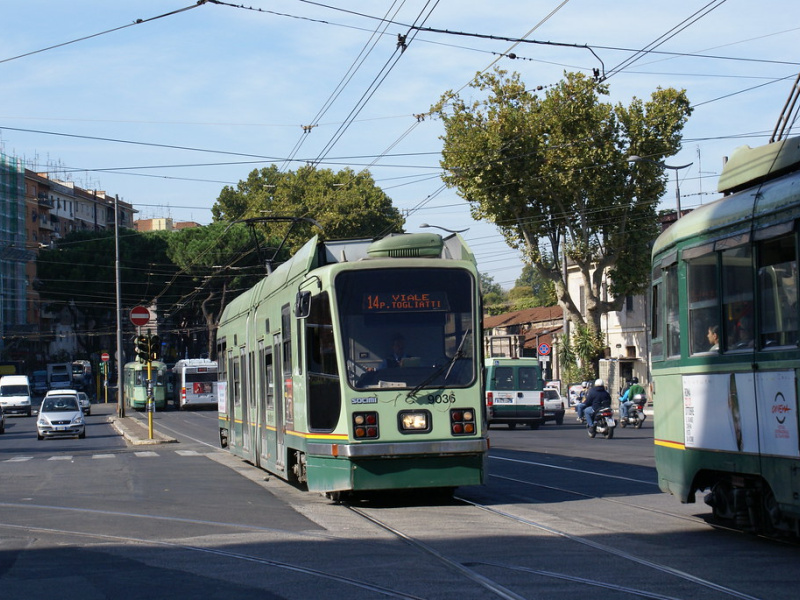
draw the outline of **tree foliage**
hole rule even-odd
[[[259,170],[254,170],[234,188],[229,186],[224,187],[211,211],[215,220],[235,221],[269,215],[311,218],[318,223],[321,230],[308,223],[300,223],[292,229],[287,240],[287,248],[296,250],[317,233],[324,239],[338,239],[379,236],[402,231],[403,219],[399,211],[393,207],[391,200],[375,183],[368,171],[354,172],[350,168],[335,172],[329,169],[317,169],[311,166],[302,167],[295,172],[281,172],[275,165]],[[269,229],[270,235],[283,237],[289,230],[289,224],[272,224]]]
[[[49,312],[57,313],[63,309],[70,312],[79,345],[84,354],[99,350],[95,343],[99,335],[112,333],[116,325],[116,255],[114,231],[77,231],[70,233],[58,241],[53,248],[40,250],[37,259],[37,278],[34,284]],[[156,235],[124,230],[119,237],[120,275],[120,302],[123,309],[147,303],[163,289],[165,280],[176,272],[166,255],[167,243]]]
[[[508,296],[502,286],[494,281],[493,277],[484,273],[480,273],[480,283],[481,295],[485,312],[490,315],[494,315],[501,314],[508,311]]]
[[[264,241],[257,230],[252,232],[243,224],[213,223],[205,227],[183,229],[176,232],[166,232],[167,254],[179,270],[175,280],[188,284],[185,293],[173,303],[170,312],[178,330],[184,336],[201,327],[207,331],[208,355],[214,356],[215,334],[221,314],[228,301],[257,282],[266,275],[266,270],[256,250],[256,239],[262,246]],[[283,259],[287,256],[284,250]]]
[[[445,128],[443,154],[444,182],[470,203],[473,217],[495,223],[511,247],[522,250],[541,278],[554,282],[556,298],[573,322],[599,331],[601,314],[621,308],[625,295],[639,293],[646,287],[649,268],[649,244],[657,235],[656,206],[667,185],[663,168],[651,163],[629,163],[628,156],[637,155],[658,161],[679,151],[682,129],[692,110],[684,91],[658,88],[647,102],[634,98],[629,107],[599,101],[608,94],[608,86],[578,73],[566,73],[564,79],[542,95],[527,88],[517,75],[500,70],[478,75],[469,92],[483,97],[469,102],[453,91],[446,93],[432,110],[442,118]],[[580,312],[581,300],[572,296],[563,277],[562,261],[565,254],[570,268],[580,271],[586,296],[587,318]],[[603,293],[604,277],[608,276],[610,296]]]
[[[515,287],[510,290],[508,294],[512,310],[549,306],[557,304],[554,282],[541,276],[539,272],[530,265],[526,264],[523,268],[522,273],[515,283]]]

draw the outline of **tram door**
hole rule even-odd
[[[230,407],[228,411],[231,442],[234,448],[242,449],[242,424],[241,386],[240,363],[239,357],[233,356],[231,362],[229,374],[231,384],[228,390],[228,402]]]
[[[272,358],[271,347],[265,347],[265,340],[259,339],[258,347],[257,367],[253,378],[257,380],[256,390],[257,438],[257,446],[254,453],[258,459],[256,464],[262,467],[266,465],[270,454],[268,445],[267,426],[267,413],[271,408],[272,403],[269,382]]]
[[[274,334],[272,350],[270,358],[270,372],[268,376],[271,383],[274,397],[274,409],[275,421],[276,441],[275,464],[281,469],[285,469],[285,437],[283,409],[283,388],[281,350],[281,334]]]
[[[246,458],[253,458],[252,453],[252,441],[250,421],[250,413],[249,408],[251,401],[248,367],[247,353],[245,347],[240,347],[240,354],[241,394],[240,402],[241,412],[242,446],[242,456]]]

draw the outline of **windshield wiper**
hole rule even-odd
[[[450,361],[442,365],[418,385],[408,392],[406,398],[415,397],[419,391],[433,381],[446,370],[444,381],[446,383],[448,377],[449,377],[453,367],[458,359],[464,357],[464,354],[462,349],[467,338],[471,331],[469,328],[464,334],[460,343],[454,355]]]

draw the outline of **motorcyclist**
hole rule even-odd
[[[576,406],[577,417],[577,421],[582,422],[584,419],[584,412],[587,406],[586,399],[587,401],[588,386],[588,382],[584,381],[582,384],[582,388],[578,398],[578,402]]]
[[[630,380],[630,385],[623,395],[620,399],[620,416],[621,420],[627,419],[630,408],[633,404],[633,399],[638,395],[646,396],[645,388],[639,384],[638,378],[634,377]]]
[[[587,423],[587,427],[591,428],[594,424],[594,414],[603,408],[611,406],[611,395],[606,391],[603,379],[599,378],[594,381],[594,387],[588,392],[586,402],[587,406],[584,413]]]

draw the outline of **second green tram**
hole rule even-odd
[[[135,361],[124,364],[123,373],[123,391],[126,406],[141,410],[147,408],[147,387],[148,369],[147,365]],[[166,365],[159,361],[152,361],[150,369],[150,376],[153,381],[154,406],[156,410],[162,410],[166,408],[166,392],[167,370]]]
[[[798,250],[800,243],[800,137],[760,147],[739,149],[731,158],[720,177],[719,190],[727,195],[682,217],[659,237],[653,249],[652,324],[652,364],[654,387],[655,455],[660,488],[687,502],[694,502],[696,491],[711,490],[705,499],[717,520],[760,532],[800,534],[800,437],[798,433],[798,370],[800,366],[800,314],[798,307]]]
[[[217,337],[219,419],[221,446],[282,478],[306,484],[308,489],[336,496],[349,491],[413,488],[446,488],[484,483],[488,448],[482,393],[481,316],[478,278],[474,257],[459,235],[444,238],[435,234],[404,234],[373,240],[326,242],[313,238],[289,260],[251,289],[231,302],[224,310]],[[403,356],[389,356],[393,343],[404,341]]]

